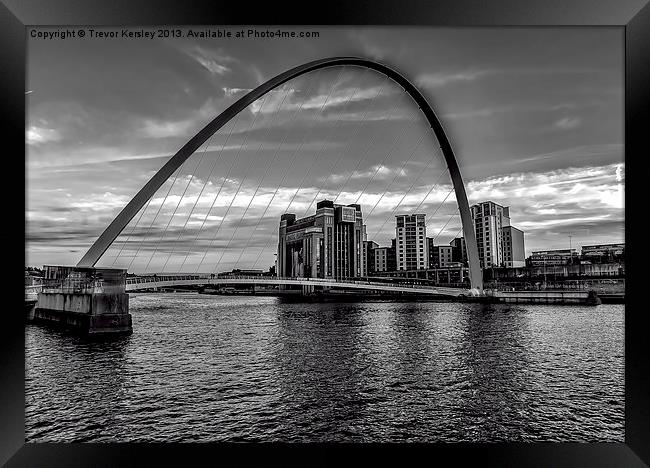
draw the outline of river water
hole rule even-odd
[[[26,325],[26,436],[27,442],[227,441],[425,441],[430,442],[549,441],[624,442],[624,305],[576,306],[494,305],[425,302],[411,303],[368,302],[364,303],[290,304],[273,297],[216,296],[185,294],[131,294],[134,335],[117,339],[89,340],[37,325]]]

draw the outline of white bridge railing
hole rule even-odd
[[[244,284],[285,284],[307,285],[312,284],[316,286],[330,285],[334,287],[341,287],[350,286],[363,289],[394,290],[413,290],[417,292],[437,293],[458,295],[468,291],[467,288],[439,287],[421,284],[414,282],[385,282],[365,280],[355,280],[324,278],[304,278],[240,275],[222,276],[200,275],[154,275],[142,277],[133,277],[127,278],[127,289],[131,290],[138,289],[137,285],[157,287],[171,286],[175,284],[182,285],[197,284],[236,284],[240,282]]]
[[[136,290],[142,288],[149,288],[179,285],[242,284],[278,285],[286,284],[342,287],[349,286],[355,289],[372,289],[390,291],[398,291],[411,290],[415,292],[436,293],[455,296],[468,292],[468,288],[458,287],[439,287],[420,284],[416,282],[389,282],[325,278],[302,278],[244,275],[225,275],[221,276],[203,275],[150,275],[152,276],[132,277],[126,277],[126,290]],[[35,300],[40,291],[75,293],[104,292],[101,280],[95,280],[91,286],[87,285],[83,288],[75,288],[75,285],[67,285],[62,289],[60,284],[51,291],[48,284],[25,285],[25,300]]]
[[[294,282],[299,283],[306,282],[340,284],[357,284],[383,286],[423,288],[437,289],[433,286],[424,285],[413,283],[375,282],[363,280],[353,280],[326,278],[304,278],[261,276],[253,276],[239,275],[214,277],[194,275],[177,275],[173,276],[152,276],[132,278],[127,278],[127,284],[142,284],[175,281],[206,280],[206,283],[218,283],[225,280],[229,282],[236,280],[244,280],[248,283],[258,282],[263,283]]]

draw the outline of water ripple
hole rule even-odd
[[[438,303],[288,304],[271,297],[232,297],[189,294],[141,294],[130,297],[135,331],[133,336],[107,340],[87,340],[44,327],[26,326],[26,437],[29,442],[286,441],[426,441],[430,442],[561,441],[624,442],[624,403],[623,306],[569,307],[490,305]]]

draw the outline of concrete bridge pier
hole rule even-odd
[[[42,290],[39,294],[33,320],[39,322],[70,329],[85,335],[132,334],[132,318],[129,312],[129,295],[125,292],[126,278],[126,270],[116,269],[45,266],[45,282]]]

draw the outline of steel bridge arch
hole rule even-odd
[[[194,152],[216,132],[239,113],[255,101],[277,87],[292,79],[316,70],[338,66],[356,66],[374,70],[386,76],[404,89],[418,106],[424,115],[436,136],[450,173],[461,217],[469,264],[471,287],[482,291],[483,284],[474,226],[472,220],[463,179],[450,143],[439,120],[427,100],[417,88],[400,73],[386,65],[372,60],[358,57],[331,57],[308,62],[277,75],[248,93],[230,106],[209,123],[185,144],[144,186],[122,210],[103,232],[78,263],[77,267],[93,267],[116,238],[131,220],[162,185]]]

